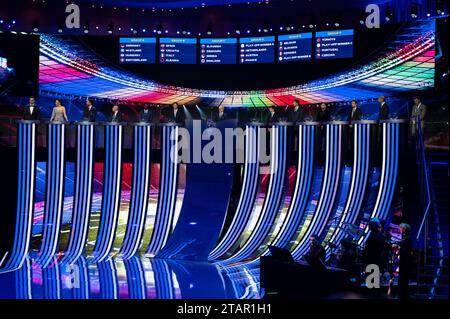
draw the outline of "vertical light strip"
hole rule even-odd
[[[149,185],[151,169],[151,133],[152,127],[147,125],[136,125],[134,128],[134,147],[133,178],[130,202],[130,206],[126,231],[123,244],[121,251],[124,259],[130,258],[137,252],[141,244],[146,220],[149,197]]]
[[[98,234],[94,250],[92,254],[95,262],[100,262],[106,259],[112,251],[118,220],[121,189],[122,155],[122,125],[105,125],[105,137],[106,139],[105,148],[106,157],[105,160],[102,205],[102,207]]]
[[[147,297],[146,285],[145,276],[145,272],[142,264],[138,256],[133,256],[128,259],[124,260],[124,265],[125,265],[129,299],[146,299]]]
[[[167,263],[164,259],[154,258],[150,258],[151,263],[152,271],[154,275],[156,292],[156,299],[174,299],[175,296],[173,279],[172,272],[169,268]]]
[[[48,154],[46,188],[46,198],[43,225],[42,243],[37,261],[44,269],[51,263],[58,248],[61,223],[63,203],[64,187],[64,174],[65,130],[65,124],[49,124],[48,129]]]
[[[157,207],[156,211],[155,222],[149,245],[146,252],[147,255],[152,256],[156,255],[163,247],[166,243],[172,230],[172,224],[174,216],[177,193],[178,165],[178,127],[173,125],[164,125],[162,128],[163,132],[162,137],[162,155],[160,171],[160,181]]]
[[[93,175],[94,141],[94,125],[90,124],[78,124],[76,128],[77,134],[77,161],[76,166],[75,189],[71,230],[68,243],[68,247],[63,260],[63,263],[71,264],[79,258],[83,252],[87,239],[91,207]]]
[[[118,299],[118,289],[117,272],[114,260],[110,259],[97,263],[99,277],[101,298],[104,299]]]
[[[237,207],[231,223],[221,240],[211,252],[209,255],[209,260],[213,260],[221,258],[226,253],[234,246],[241,235],[249,219],[254,206],[258,188],[259,180],[259,151],[260,147],[259,132],[259,126],[251,125],[246,125],[245,144],[245,161],[244,166],[242,187]]]
[[[32,292],[31,285],[32,279],[31,268],[31,264],[29,258],[25,257],[23,264],[20,269],[16,270],[14,275],[15,277],[15,285],[16,299],[32,299]]]

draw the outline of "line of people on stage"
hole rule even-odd
[[[280,122],[281,120],[293,123],[301,122],[307,120],[315,121],[320,123],[331,121],[331,115],[330,111],[325,103],[321,103],[319,108],[314,111],[312,115],[307,115],[305,111],[298,100],[295,100],[292,107],[288,108],[284,114],[280,115],[279,108],[274,106],[269,106],[265,123],[269,125]],[[184,124],[186,117],[185,111],[176,101],[171,107],[164,109],[159,120],[162,122],[172,122],[180,124]],[[414,97],[412,110],[410,116],[410,124],[412,128],[411,134],[414,135],[414,129],[419,117],[420,118],[422,127],[426,112],[426,106],[422,103],[420,97]],[[23,120],[40,120],[41,116],[40,108],[36,104],[35,97],[30,97],[28,105],[23,108]],[[59,123],[69,122],[66,110],[60,99],[56,99],[55,104],[51,115],[50,122]],[[92,100],[87,99],[81,120],[85,122],[96,122],[97,118],[97,111],[93,104]],[[352,128],[352,122],[361,120],[364,115],[356,100],[351,100],[351,108],[347,116],[348,123]],[[385,120],[389,119],[389,109],[384,95],[378,98],[379,105],[378,120]],[[125,120],[117,103],[114,102],[108,122],[119,123]],[[139,114],[139,121],[149,123],[153,122],[153,113],[149,108],[148,104],[145,104]],[[213,111],[211,117],[213,121],[220,121],[228,118],[224,105],[221,105]]]

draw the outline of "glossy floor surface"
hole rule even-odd
[[[219,299],[253,299],[261,298],[259,286],[259,263],[242,263],[226,267],[212,263],[169,260],[134,256],[127,260],[112,258],[100,263],[91,263],[89,259],[81,258],[74,264],[70,265],[61,264],[56,259],[48,268],[42,268],[30,257],[20,269],[0,275],[0,299]]]

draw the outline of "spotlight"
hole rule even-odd
[[[386,7],[385,21],[388,22],[392,20],[394,16],[393,11],[393,9],[389,6]]]
[[[340,25],[340,23],[339,22],[335,22],[334,25],[335,27],[339,27]]]
[[[64,26],[63,22],[59,21],[57,25],[57,31],[58,33],[62,33],[63,32]]]
[[[445,13],[443,8],[443,4],[441,0],[437,0],[436,3],[436,11],[437,15],[444,15]]]
[[[207,29],[206,34],[208,35],[212,35],[213,32],[212,23],[209,23],[207,27]]]
[[[35,21],[34,21],[32,26],[33,32],[38,32],[39,30],[39,24],[37,20]]]
[[[188,26],[187,24],[183,24],[181,29],[181,33],[184,35],[186,35],[188,32]]]
[[[108,34],[112,34],[114,29],[114,25],[112,21],[108,24],[107,28],[107,32]]]
[[[87,21],[83,26],[83,32],[86,34],[90,33],[89,32],[90,26],[89,28],[89,24]]]
[[[264,33],[270,32],[269,31],[269,26],[267,22],[265,22],[262,29]]]
[[[237,34],[241,34],[241,26],[240,25],[236,25],[235,28],[235,33]]]
[[[411,7],[411,16],[413,19],[418,18],[419,10],[418,6],[416,5],[418,4],[413,4]]]
[[[131,29],[131,30],[133,34],[137,34],[138,32],[138,27],[135,23]]]
[[[161,23],[159,23],[156,28],[157,32],[156,33],[160,35],[161,34],[163,33],[163,27]]]

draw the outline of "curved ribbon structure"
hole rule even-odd
[[[43,224],[43,230],[41,247],[37,261],[43,268],[47,267],[52,261],[58,247],[62,214],[63,210],[64,167],[65,165],[64,159],[65,143],[65,124],[48,124],[48,158],[46,174],[46,197]]]
[[[308,199],[311,189],[313,178],[314,169],[315,137],[316,133],[319,128],[315,125],[307,124],[299,125],[298,146],[298,157],[296,181],[292,199],[282,226],[278,232],[271,245],[284,248],[288,246],[299,227],[303,218],[307,207]],[[266,255],[270,252],[267,248],[262,255]]]
[[[373,212],[370,218],[376,218],[383,220],[387,217],[395,190],[395,186],[397,178],[398,169],[399,133],[401,121],[392,120],[381,123],[383,140],[381,175],[378,193]],[[365,243],[369,230],[367,225],[364,230],[366,236],[363,236],[358,242],[358,244]]]
[[[122,169],[121,164],[122,160],[122,131],[123,129],[121,125],[105,125],[105,160],[104,173],[103,190],[102,205],[99,228],[96,242],[94,250],[92,254],[95,262],[100,262],[107,258],[112,249],[117,226],[119,212],[121,185],[121,173]]]
[[[238,262],[250,258],[258,250],[267,238],[270,231],[278,214],[283,201],[283,197],[285,192],[286,162],[286,143],[287,127],[283,125],[273,125],[271,128],[271,149],[270,179],[266,197],[257,222],[250,236],[241,248],[229,258],[223,261],[226,263]]]
[[[345,235],[342,230],[344,226],[349,224],[353,225],[356,221],[362,206],[363,201],[369,174],[370,150],[370,124],[354,123],[354,137],[353,141],[354,145],[353,163],[353,167],[349,193],[345,206],[337,226],[331,235],[329,242],[337,245]]]
[[[91,204],[93,189],[94,146],[95,125],[90,124],[79,123],[76,128],[77,136],[77,155],[76,172],[74,193],[73,212],[71,226],[71,230],[67,248],[63,261],[68,264],[72,264],[82,255],[87,239],[91,208]]]
[[[149,188],[151,168],[151,152],[152,130],[152,126],[146,125],[135,125],[133,129],[134,131],[134,145],[133,178],[129,212],[126,231],[121,252],[125,260],[132,257],[138,250],[142,241],[147,213],[149,194]]]
[[[34,208],[35,180],[36,158],[36,123],[19,122],[17,129],[18,167],[18,181],[15,226],[12,249],[8,259],[4,267],[0,269],[0,273],[14,270],[22,267],[27,257],[30,243]]]
[[[172,230],[172,226],[175,210],[177,191],[178,167],[178,126],[172,125],[164,125],[162,128],[162,156],[160,172],[160,181],[158,199],[155,222],[151,238],[146,254],[152,256],[156,255],[166,243]]]
[[[309,246],[309,237],[314,234],[321,234],[326,225],[332,210],[333,205],[336,195],[339,183],[339,179],[341,166],[341,148],[342,128],[341,124],[331,122],[326,125],[326,156],[324,178],[319,199],[315,211],[309,224],[299,243],[295,247],[292,252],[293,259],[300,259],[306,252]]]
[[[225,234],[216,246],[210,253],[208,259],[213,260],[219,259],[222,257],[235,245],[243,231],[250,217],[257,194],[259,181],[259,157],[260,151],[259,126],[253,125],[246,125],[245,146],[245,159],[243,177],[243,182],[239,201],[231,223]]]

